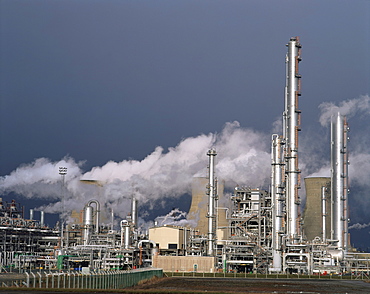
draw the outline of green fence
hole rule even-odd
[[[137,285],[139,282],[151,279],[155,277],[163,277],[163,269],[151,269],[141,269],[129,271],[118,270],[116,271],[103,271],[86,273],[70,272],[35,272],[27,272],[20,278],[5,282],[2,282],[1,287],[21,287],[44,288],[62,288],[66,289],[70,288],[79,289],[120,289]]]

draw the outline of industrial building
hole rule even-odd
[[[348,129],[346,118],[338,113],[332,117],[331,130],[331,178],[305,178],[306,200],[305,214],[301,216],[299,153],[300,112],[298,105],[301,94],[300,89],[301,78],[298,67],[301,60],[301,46],[298,36],[289,40],[286,58],[286,78],[282,133],[271,135],[271,183],[268,191],[246,186],[236,186],[230,197],[225,197],[223,180],[217,178],[215,166],[218,152],[214,149],[208,150],[208,176],[204,178],[193,178],[192,202],[188,216],[189,223],[196,223],[190,227],[168,226],[155,226],[149,229],[148,235],[138,234],[138,201],[132,197],[131,212],[125,220],[121,220],[119,230],[101,225],[99,200],[93,199],[86,203],[81,218],[75,213],[75,222],[61,225],[57,230],[44,227],[43,221],[25,220],[22,212],[13,206],[0,206],[0,240],[2,266],[9,266],[54,267],[60,269],[92,270],[97,269],[125,269],[155,266],[171,271],[236,272],[275,273],[305,273],[309,274],[322,272],[343,273],[351,271],[355,268],[363,268],[365,258],[351,251],[348,230],[348,153],[347,149]],[[19,262],[24,255],[35,256],[20,264],[10,252],[17,252]]]

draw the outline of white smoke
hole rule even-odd
[[[52,162],[44,158],[38,159],[33,163],[21,166],[9,175],[0,178],[0,193],[7,193],[14,192],[25,197],[35,199],[49,199],[50,203],[42,207],[48,213],[61,213],[63,206],[63,201],[68,210],[80,210],[92,198],[98,199],[104,209],[109,210],[112,206],[116,215],[125,217],[130,210],[130,201],[133,196],[142,204],[148,204],[150,209],[159,203],[164,207],[168,198],[175,198],[191,192],[191,182],[193,176],[206,176],[208,160],[206,153],[211,148],[215,148],[218,154],[216,158],[216,173],[218,178],[225,180],[226,187],[233,188],[235,183],[245,184],[256,187],[267,187],[270,176],[270,149],[269,136],[240,126],[238,122],[226,123],[223,130],[218,134],[201,135],[184,139],[175,147],[169,148],[166,153],[162,147],[157,147],[154,151],[141,161],[133,160],[124,160],[120,162],[111,161],[101,167],[95,167],[84,174],[81,169],[82,163],[78,163],[69,157],[57,162]],[[64,187],[62,183],[62,178],[58,171],[59,166],[67,166],[67,173]],[[100,185],[89,185],[85,182],[97,183]]]
[[[370,226],[370,223],[366,224],[364,224],[356,223],[356,224],[349,226],[348,229],[362,229]]]
[[[157,222],[158,226],[170,225],[177,226],[186,226],[195,227],[197,223],[193,220],[188,220],[187,217],[187,213],[182,211],[177,208],[171,210],[167,215],[158,217],[154,220]]]
[[[190,194],[192,177],[197,176],[207,176],[208,158],[206,154],[211,147],[217,150],[216,165],[216,176],[225,181],[226,190],[234,188],[236,184],[257,188],[268,189],[271,167],[271,134],[260,133],[248,128],[242,128],[238,122],[226,123],[221,133],[210,133],[184,139],[178,145],[167,150],[159,146],[143,160],[123,160],[119,162],[111,161],[100,167],[95,167],[86,173],[82,171],[83,162],[75,162],[70,156],[54,163],[42,157],[27,165],[22,165],[10,174],[0,178],[0,193],[15,193],[31,199],[46,199],[51,202],[41,208],[49,213],[61,213],[64,205],[68,210],[80,210],[90,200],[95,198],[102,204],[102,211],[113,208],[115,214],[123,218],[130,210],[131,197],[135,197],[138,201],[152,209],[159,205],[165,207],[168,199],[178,199],[181,195]],[[330,136],[327,131],[325,136],[314,138],[301,134],[300,157],[299,165],[302,172],[302,178],[308,176],[330,176],[329,158],[323,148],[330,150]],[[350,141],[350,161],[349,172],[351,185],[369,188],[370,168],[370,148],[360,140]],[[320,105],[321,113],[320,122],[324,125],[329,121],[331,114],[338,111],[348,116],[370,113],[370,99],[368,95],[343,102],[338,106],[332,103],[324,103]],[[364,208],[368,203],[367,198],[351,194]],[[62,166],[67,168],[64,187],[62,183],[62,177],[57,170]],[[89,185],[85,183],[93,180],[96,185]],[[361,116],[356,115],[355,119]]]
[[[350,217],[355,221],[365,220],[368,217],[367,210],[370,204],[370,200],[367,195],[370,187],[370,154],[368,129],[363,122],[370,115],[370,99],[369,95],[362,95],[362,96],[336,104],[329,102],[323,103],[318,107],[321,111],[320,120],[321,125],[327,127],[333,114],[339,113],[346,116],[350,126],[353,124],[358,126],[350,129],[348,147],[349,153],[349,186],[350,192],[348,197],[349,199]],[[308,154],[307,159],[311,158],[314,163],[315,169],[306,171],[307,176],[312,177],[329,177],[331,172],[330,161],[330,133],[328,130],[325,135],[321,137],[321,141],[324,141],[326,145],[326,152],[322,151],[323,145],[316,139],[307,140],[308,149],[312,148],[312,152]],[[368,227],[370,225],[357,223],[349,227],[352,229],[360,229]],[[322,159],[318,154],[327,153],[326,158]],[[316,153],[314,153],[314,148],[316,148]],[[321,159],[321,164],[315,164],[320,162]]]
[[[369,95],[363,95],[358,98],[344,101],[340,102],[338,106],[331,102],[325,102],[319,105],[319,108],[321,111],[320,119],[319,120],[322,126],[327,126],[330,122],[331,116],[339,112],[341,114],[347,116],[347,118],[350,118],[356,114],[360,114],[362,113],[366,114],[370,114],[370,99]]]

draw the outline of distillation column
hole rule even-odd
[[[273,234],[272,238],[273,246],[273,266],[274,270],[281,270],[281,239],[280,234],[284,233],[283,232],[282,221],[284,215],[283,208],[284,203],[283,188],[283,168],[284,164],[282,154],[282,146],[283,144],[281,136],[274,134],[272,137],[272,151],[271,158],[272,162],[271,185],[272,209],[272,220]]]
[[[295,37],[290,39],[289,43],[287,44],[288,50],[286,57],[286,76],[285,99],[285,109],[283,114],[284,126],[283,134],[285,141],[285,146],[284,155],[286,166],[285,172],[286,182],[286,201],[287,223],[287,237],[293,241],[296,240],[300,234],[300,219],[299,209],[300,201],[298,191],[300,187],[300,171],[298,168],[298,131],[300,131],[300,111],[298,108],[298,99],[300,95],[300,76],[298,72],[298,64],[301,60],[300,56],[301,46],[298,37]]]
[[[208,220],[208,245],[207,256],[214,256],[215,232],[215,223],[216,219],[215,210],[216,192],[214,171],[215,167],[215,157],[217,154],[215,150],[211,148],[207,154],[209,157],[209,174],[208,195],[208,216],[207,214]]]
[[[345,117],[338,112],[337,114],[332,116],[331,125],[331,172],[332,210],[332,240],[338,240],[338,249],[342,249],[346,251],[348,248],[348,211],[347,207],[348,181],[348,169],[347,146],[347,136],[348,128]]]

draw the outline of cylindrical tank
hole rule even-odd
[[[328,250],[327,252],[334,260],[338,261],[342,261],[344,258],[344,251],[342,250]]]
[[[90,234],[91,228],[93,224],[93,207],[88,205],[89,206],[85,206],[84,213],[84,245],[88,245],[90,240]]]
[[[128,221],[126,220],[121,220],[120,227],[121,225],[121,247],[125,248],[123,249],[127,249],[129,248],[131,244],[130,239],[131,241],[130,230],[130,225]]]
[[[99,233],[100,219],[100,205],[99,201],[98,201],[94,199],[92,200],[90,200],[87,204],[87,206],[91,206],[91,204],[95,203],[96,207],[95,224],[95,233],[97,234]]]

